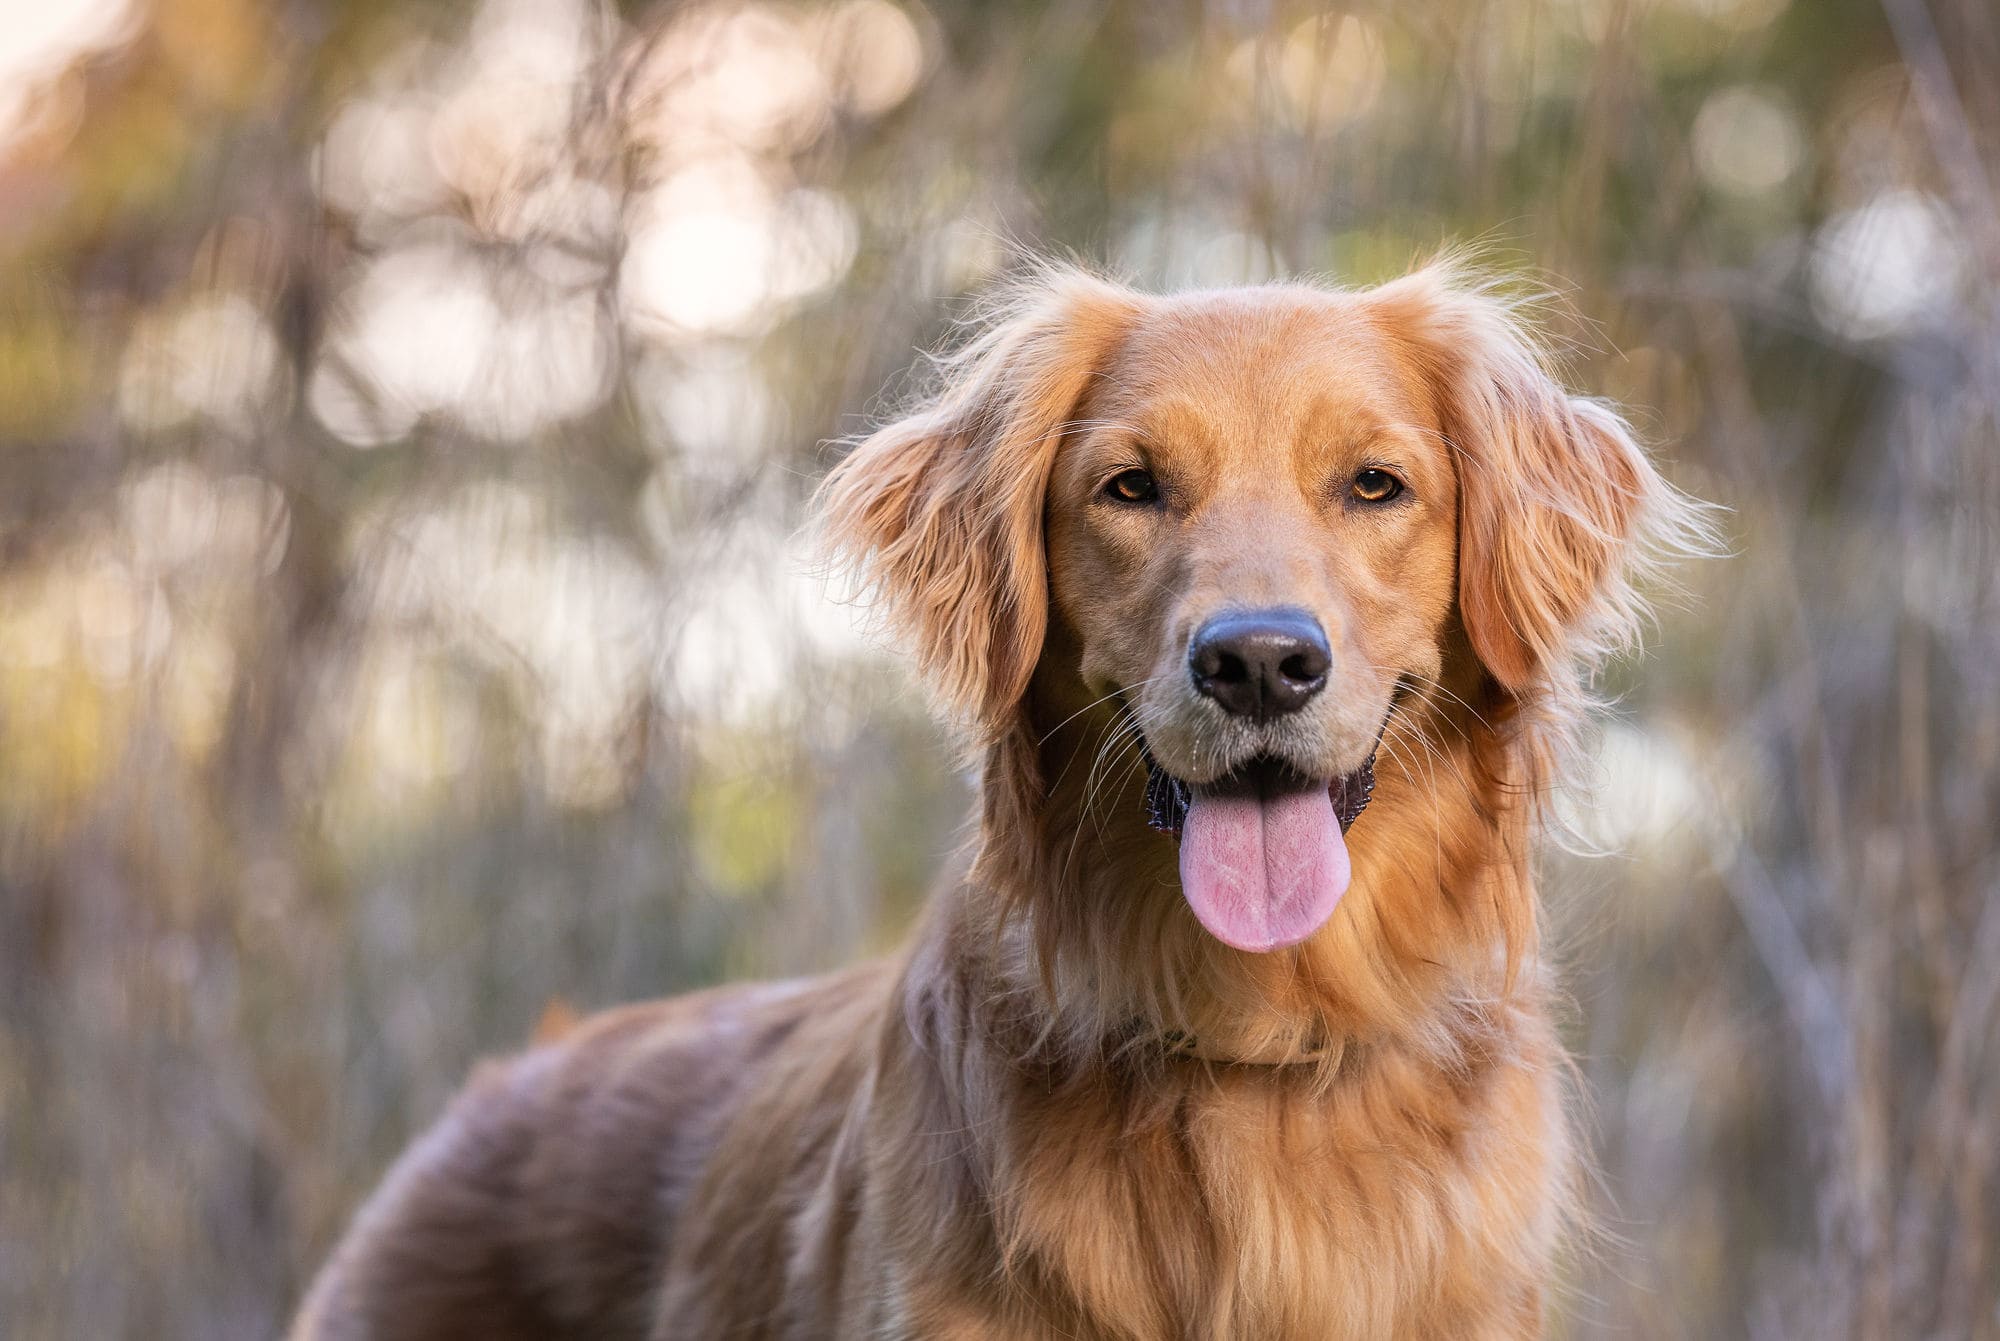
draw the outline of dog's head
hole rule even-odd
[[[1674,502],[1617,415],[1562,391],[1509,306],[1439,265],[1371,291],[1343,292],[1292,284],[1152,297],[1073,272],[1043,277],[975,342],[943,365],[944,390],[922,410],[865,440],[830,476],[822,504],[833,541],[863,562],[950,708],[984,740],[1001,739],[1033,698],[1046,732],[1068,714],[1113,709],[1142,741],[1154,775],[1155,821],[1180,830],[1182,889],[1205,927],[1238,949],[1263,950],[1300,942],[1326,921],[1350,879],[1343,829],[1359,805],[1384,727],[1401,695],[1442,693],[1504,707],[1574,686],[1580,669],[1629,635],[1637,608],[1628,577],[1648,529]]]

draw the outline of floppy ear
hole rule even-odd
[[[1374,296],[1388,329],[1412,343],[1456,465],[1459,484],[1458,592],[1461,615],[1474,651],[1495,682],[1517,697],[1565,666],[1591,668],[1635,638],[1645,609],[1633,586],[1634,573],[1654,552],[1687,547],[1700,526],[1692,504],[1657,475],[1620,415],[1599,402],[1569,396],[1551,375],[1539,346],[1506,301],[1465,282],[1447,262],[1378,288]]]
[[[1049,615],[1043,513],[1054,456],[1082,397],[1137,310],[1138,295],[1075,271],[1042,275],[1015,297],[973,342],[940,362],[942,389],[923,407],[867,437],[832,470],[817,495],[822,541],[831,553],[874,583],[892,626],[909,640],[925,675],[949,710],[984,743],[998,736],[1025,691],[1040,654]]]

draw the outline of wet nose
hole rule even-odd
[[[1189,671],[1196,689],[1233,715],[1266,721],[1298,710],[1323,688],[1332,657],[1327,639],[1319,623],[1303,610],[1287,608],[1228,611],[1207,621],[1195,633],[1189,644]]]

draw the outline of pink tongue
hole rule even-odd
[[[1184,821],[1179,859],[1184,894],[1202,925],[1220,940],[1243,951],[1264,952],[1300,943],[1325,923],[1349,885],[1351,866],[1327,787],[1317,787],[1267,798],[1194,794]]]

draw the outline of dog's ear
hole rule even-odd
[[[939,362],[942,387],[923,407],[862,440],[829,474],[817,497],[823,547],[873,584],[892,627],[906,638],[948,711],[984,742],[1000,734],[1025,691],[1041,651],[1049,612],[1043,516],[1053,461],[1084,394],[1136,314],[1139,295],[1078,271],[1045,272],[1021,288],[975,340]]]
[[[1413,353],[1454,457],[1459,485],[1458,593],[1461,615],[1473,649],[1494,680],[1517,697],[1555,673],[1591,668],[1635,637],[1644,610],[1632,580],[1653,555],[1690,547],[1702,524],[1693,504],[1659,477],[1621,416],[1601,403],[1568,395],[1551,374],[1541,349],[1511,304],[1442,262],[1372,291],[1371,306],[1388,335]]]

